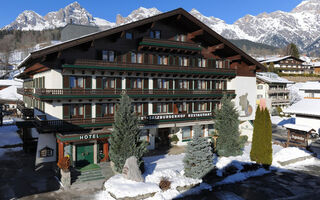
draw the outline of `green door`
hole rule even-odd
[[[77,145],[76,148],[77,161],[76,163],[77,167],[83,167],[85,166],[93,163],[94,154],[93,151],[93,144],[80,144],[82,145]]]

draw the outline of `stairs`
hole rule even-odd
[[[100,167],[99,169],[94,169],[83,171],[81,171],[77,169],[72,169],[71,172],[71,180],[72,184],[75,183],[79,183],[83,182],[92,181],[96,180],[105,179],[105,178],[102,174]]]

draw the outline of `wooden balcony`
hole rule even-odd
[[[272,89],[268,91],[268,94],[276,94],[283,93],[288,94],[290,91],[286,89]]]
[[[273,104],[289,104],[290,103],[290,99],[285,99],[280,98],[276,99],[272,99],[271,102]]]
[[[33,94],[33,88],[17,88],[17,93],[23,95],[29,96]]]
[[[36,117],[34,122],[39,131],[44,132],[62,132],[79,131],[84,130],[87,128],[108,127],[112,127],[112,123],[114,122],[114,116],[109,116],[111,117],[90,118],[85,119],[81,118],[70,119],[60,120],[51,120],[41,119],[41,117]],[[139,117],[141,125],[153,125],[167,123],[178,122],[199,121],[206,120],[210,120],[214,117],[212,112],[200,112],[196,113],[173,114],[153,115],[143,116]]]
[[[224,68],[199,67],[182,66],[174,65],[155,64],[133,63],[128,63],[108,62],[101,60],[91,60],[77,59],[74,63],[70,64],[66,64],[62,66],[63,68],[78,69],[86,69],[109,70],[107,71],[113,70],[115,71],[134,72],[132,71],[139,72],[167,73],[172,74],[176,76],[177,74],[181,76],[200,75],[210,77],[214,76],[216,78],[234,78],[236,75],[236,69],[230,69],[228,65]]]
[[[143,38],[141,42],[139,44],[139,49],[143,49],[144,48],[148,50],[153,49],[165,51],[171,51],[187,53],[194,53],[198,52],[202,50],[202,48],[199,44],[195,43],[186,42],[171,40],[156,39],[150,38]]]
[[[233,90],[161,90],[157,89],[153,90],[149,89],[130,89],[126,90],[127,94],[132,98],[190,98],[197,97],[216,98],[220,98],[225,94],[229,96],[233,96],[236,92]],[[66,98],[119,98],[123,90],[119,89],[110,89],[106,90],[102,89],[35,89],[35,96],[41,99],[48,100]]]

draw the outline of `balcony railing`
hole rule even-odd
[[[268,94],[272,94],[283,93],[289,93],[290,91],[286,89],[270,89],[268,92]]]
[[[111,116],[110,117],[90,118],[79,118],[60,120],[47,120],[40,117],[36,117],[35,122],[36,126],[38,127],[41,132],[64,131],[69,131],[80,130],[85,128],[100,127],[111,127],[115,117]],[[182,121],[182,122],[193,121],[209,120],[213,118],[213,112],[198,112],[200,113],[195,113],[173,114],[153,115],[143,116],[139,117],[141,121],[141,125],[151,125],[163,123]]]
[[[17,93],[23,95],[32,95],[33,93],[33,88],[17,88]]]
[[[34,116],[34,110],[30,108],[25,107],[23,103],[18,103],[17,105],[17,109],[21,111],[20,112],[23,114],[23,118],[28,118],[32,119]]]
[[[290,99],[272,99],[271,102],[274,103],[286,103],[284,104],[289,103],[290,103]]]
[[[188,75],[186,74],[217,75],[231,77],[236,77],[236,69],[230,69],[228,65],[223,68],[203,67],[194,67],[186,66],[172,65],[156,64],[134,63],[130,63],[108,62],[101,60],[91,60],[77,59],[74,63],[70,64],[63,65],[64,68],[92,68],[107,69],[128,71],[153,72],[157,72],[159,73],[164,72],[178,74],[183,74]]]
[[[121,89],[110,89],[106,90],[102,89],[35,89],[35,95],[40,98],[49,99],[62,97],[64,96],[68,96],[68,98],[78,98],[79,96],[83,97],[83,96],[95,98],[101,98],[105,97],[110,98],[117,98],[124,91]],[[126,91],[129,96],[138,97],[142,96],[145,97],[159,96],[164,95],[167,97],[174,96],[172,97],[181,96],[196,96],[200,95],[217,96],[222,96],[223,94],[232,95],[236,94],[234,90],[167,90],[153,89],[155,90],[149,89],[128,89]]]
[[[167,48],[182,49],[194,51],[201,51],[202,48],[201,47],[199,44],[187,42],[178,41],[170,40],[157,39],[147,38],[143,38],[141,42],[140,41],[139,46],[153,46],[163,48]]]

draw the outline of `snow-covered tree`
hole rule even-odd
[[[115,114],[113,127],[112,134],[110,138],[110,144],[109,155],[111,160],[114,164],[114,167],[117,172],[121,173],[124,165],[127,158],[134,156],[138,159],[140,165],[142,163],[142,159],[141,159],[143,155],[146,151],[146,143],[140,140],[140,133],[139,120],[136,114],[133,110],[131,105],[131,101],[129,97],[125,92],[121,96],[120,104],[118,104]]]
[[[200,126],[196,125],[194,128],[194,133],[192,141],[188,142],[188,144],[186,148],[186,154],[183,161],[184,162],[184,166],[185,176],[192,178],[201,178],[205,176],[208,172],[213,169],[214,165],[213,164],[213,155],[212,151],[211,146],[207,139],[201,136]]]
[[[233,101],[232,103],[231,99],[224,96],[221,101],[222,105],[221,109],[217,110],[215,114],[215,127],[218,134],[216,151],[219,156],[234,156],[241,155],[242,153],[240,136],[239,127],[240,122],[238,118],[239,116],[238,112],[235,107]]]

